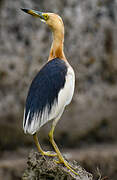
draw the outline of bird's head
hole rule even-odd
[[[45,22],[53,31],[59,30],[63,30],[64,32],[64,27],[62,19],[60,16],[54,13],[45,13],[34,10],[28,9],[22,9],[23,11],[35,17],[39,17],[41,21]]]

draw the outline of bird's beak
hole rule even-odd
[[[36,11],[37,10],[27,9],[20,9],[22,10],[26,13],[27,13],[33,16],[38,17],[43,21],[45,21],[45,19],[42,12]]]

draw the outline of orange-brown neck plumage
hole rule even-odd
[[[64,26],[62,21],[60,21],[60,23],[54,25],[54,24],[51,26],[49,27],[52,29],[53,35],[53,40],[49,56],[48,60],[51,60],[55,58],[60,58],[62,60],[67,60],[65,56],[63,48],[64,48]]]

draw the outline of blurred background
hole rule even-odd
[[[53,12],[57,13],[63,18],[65,26],[65,53],[68,60],[73,67],[76,75],[76,82],[75,93],[71,104],[67,107],[56,128],[55,133],[55,139],[62,152],[68,153],[70,160],[75,159],[88,171],[94,174],[94,179],[98,178],[98,168],[103,177],[107,177],[112,180],[117,180],[117,0],[48,0],[27,0],[0,0],[0,180],[17,180],[21,179],[22,174],[26,166],[26,162],[29,152],[33,149],[37,150],[33,141],[32,136],[24,135],[22,127],[23,111],[29,86],[32,80],[42,66],[47,60],[52,40],[50,29],[38,19],[26,14],[19,9],[22,8],[29,8],[47,12]],[[48,139],[48,133],[51,126],[45,125],[39,133],[39,138],[42,145],[46,150],[51,149]]]

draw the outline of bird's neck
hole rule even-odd
[[[64,48],[64,32],[53,31],[53,40],[49,56],[48,61],[53,59],[56,58],[60,58],[62,60],[67,60],[65,56],[63,48]]]

